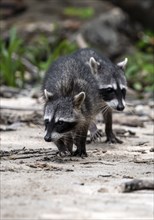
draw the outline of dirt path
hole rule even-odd
[[[154,195],[152,190],[146,190],[124,193],[120,184],[136,179],[150,180],[154,179],[153,170],[154,157],[153,148],[153,126],[151,121],[144,122],[144,127],[133,127],[114,125],[114,129],[119,128],[135,132],[135,135],[127,135],[121,139],[125,142],[121,145],[112,145],[100,143],[92,144],[87,145],[88,158],[83,159],[74,157],[59,158],[56,154],[56,147],[52,144],[47,143],[43,141],[44,128],[32,125],[28,126],[25,124],[15,131],[1,132],[1,220],[10,219],[18,220],[29,219],[81,219],[90,220],[88,219],[121,220],[153,220],[153,199]]]

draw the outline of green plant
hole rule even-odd
[[[22,40],[17,36],[16,30],[14,27],[9,33],[10,38],[8,46],[6,44],[0,36],[0,70],[2,82],[9,86],[13,86],[14,87],[18,85],[18,86],[22,86],[24,81],[24,69],[22,63],[20,59],[20,56],[23,52],[22,46],[23,44]]]
[[[86,19],[91,18],[94,14],[94,9],[91,7],[80,8],[72,7],[66,7],[68,8],[64,8],[64,15],[74,17],[78,17],[82,19]]]
[[[76,50],[77,48],[76,44],[64,39],[58,38],[60,37],[55,37],[56,40],[50,42],[47,36],[41,35],[37,36],[32,42],[24,44],[23,40],[18,36],[15,27],[9,31],[9,41],[8,45],[1,37],[0,40],[0,62],[1,84],[3,84],[14,87],[22,87],[26,81],[31,82],[31,75],[27,75],[26,71],[27,67],[25,63],[29,62],[29,64],[32,64],[39,69],[35,79],[38,83],[41,78],[41,73],[46,71],[51,63],[60,56],[68,54]]]
[[[154,53],[154,32],[150,31],[146,31],[143,33],[142,34],[136,45],[138,49],[144,52],[152,54],[150,53]]]
[[[33,45],[28,47],[27,49],[26,56],[35,66],[37,66],[40,71],[46,71],[50,64],[60,56],[68,54],[76,50],[77,48],[76,44],[74,43],[72,43],[65,39],[63,40],[59,39],[56,43],[55,41],[54,44],[51,44],[46,37],[42,36],[40,36],[34,44],[33,42]]]
[[[141,34],[141,38],[137,41],[136,46],[136,50],[137,52],[133,55],[129,56],[129,60],[127,69],[126,70],[126,74],[128,81],[130,87],[131,87],[140,93],[141,92],[150,92],[154,91],[154,32],[150,31],[146,31]]]
[[[51,53],[47,60],[43,62],[44,61],[40,62],[40,66],[42,70],[46,70],[52,62],[58,58],[59,56],[66,55],[73,52],[77,49],[77,45],[74,43],[70,43],[68,40],[64,39],[66,40],[62,40],[54,49]]]
[[[129,63],[128,61],[128,66],[126,70],[126,76],[128,80],[129,84],[129,86],[136,90],[136,91],[141,92],[154,91],[154,59],[153,54],[149,54],[141,52],[138,52],[132,56],[128,57]]]

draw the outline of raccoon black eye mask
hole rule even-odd
[[[46,130],[50,127],[52,127],[55,131],[59,133],[63,133],[68,132],[74,128],[75,128],[75,127],[77,123],[78,122],[73,122],[59,121],[55,123],[52,122],[54,121],[48,122],[50,121],[46,119],[44,122],[45,124],[45,130]]]
[[[99,89],[99,92],[103,100],[107,101],[111,101],[113,99],[117,97],[117,90],[116,90],[112,88],[101,88],[103,89]],[[126,90],[124,87],[123,89],[119,91],[122,95],[122,98],[125,99],[126,94]]]
[[[75,122],[66,122],[60,121],[55,124],[56,130],[57,132],[61,133],[65,132],[69,132],[69,131],[73,130],[73,127],[74,129],[77,123]]]

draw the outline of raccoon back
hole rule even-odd
[[[63,96],[63,97],[68,96],[73,98],[74,96],[75,95],[83,91],[86,95],[85,101],[82,107],[82,112],[83,110],[84,114],[90,115],[97,114],[101,104],[102,104],[102,100],[100,98],[98,90],[97,82],[94,76],[90,73],[90,69],[88,66],[84,65],[83,66],[83,62],[70,56],[66,56],[60,58],[51,65],[45,76],[43,84],[43,90],[45,89],[49,92],[53,93],[56,97],[57,98]]]

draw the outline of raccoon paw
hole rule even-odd
[[[58,153],[60,157],[70,156],[72,154],[70,152],[66,151],[59,151]]]
[[[87,153],[84,151],[79,151],[77,148],[77,150],[73,152],[73,156],[80,156],[81,158],[88,157]]]
[[[115,143],[121,144],[124,142],[119,139],[112,133],[110,136],[108,136],[105,142],[106,143],[113,144],[111,143],[117,144]]]
[[[101,130],[97,130],[93,133],[91,133],[90,137],[90,141],[95,143],[96,141],[97,143],[98,138],[100,142],[101,141],[102,135],[102,131]]]

